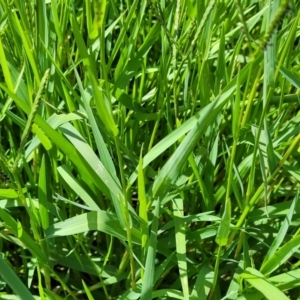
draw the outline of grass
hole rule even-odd
[[[299,173],[300,162],[299,91],[299,27],[300,9],[298,1],[184,1],[106,0],[73,1],[0,0],[0,179],[0,299],[143,299],[199,299],[220,300],[299,299],[300,288]]]

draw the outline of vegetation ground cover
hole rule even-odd
[[[0,276],[0,299],[7,299],[216,299],[299,299],[300,287],[299,182],[300,178],[299,73],[299,1],[267,1],[125,0],[78,0],[14,1],[0,0]]]

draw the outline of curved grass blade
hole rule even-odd
[[[82,156],[76,148],[65,138],[57,132],[44,120],[38,115],[36,115],[34,121],[47,135],[52,141],[74,164],[78,169],[82,176],[86,178],[91,182],[92,182],[109,198],[111,197],[109,189],[95,172],[94,170]],[[29,113],[30,109],[28,105],[22,101],[19,97],[12,93],[0,82],[0,86],[15,102],[24,112]]]
[[[285,294],[272,284],[258,271],[252,268],[247,268],[245,272],[240,275],[240,278],[245,280],[250,283],[253,287],[262,293],[268,299],[288,300],[289,299]]]
[[[300,237],[299,235],[289,241],[268,259],[261,268],[260,272],[266,275],[268,275],[275,271],[275,270],[283,264],[287,262],[288,259],[292,256],[294,252],[298,250],[300,246]]]
[[[49,227],[46,231],[46,237],[51,238],[57,236],[67,236],[77,234],[94,230],[100,231],[118,238],[121,240],[125,241],[127,238],[126,230],[122,228],[118,219],[114,214],[109,213],[105,211],[100,211],[98,212],[91,212],[79,215],[65,220],[66,221],[59,222]],[[140,244],[141,238],[141,232],[134,228],[131,228],[133,241],[135,243]]]
[[[24,245],[32,254],[34,256],[38,258],[42,263],[46,263],[48,260],[47,256],[43,253],[41,249],[32,239],[22,227],[21,223],[16,221],[9,213],[4,210],[4,209],[0,208],[0,216],[1,218],[4,222],[6,227],[10,229],[13,233]]]
[[[66,182],[74,191],[85,203],[91,210],[99,211],[100,209],[93,199],[90,196],[84,188],[82,188],[78,182],[74,177],[66,165],[64,165],[57,168],[57,169],[59,173]]]

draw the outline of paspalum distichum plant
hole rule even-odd
[[[0,299],[7,299],[215,299],[298,299],[300,282],[299,187],[300,174],[299,57],[299,1],[234,1],[84,0],[11,1],[0,0],[0,172]]]

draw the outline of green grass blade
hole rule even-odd
[[[173,204],[173,209],[175,229],[176,250],[177,256],[178,266],[180,277],[183,295],[183,299],[188,300],[189,298],[188,271],[187,265],[186,248],[186,236],[185,227],[183,221],[183,202],[181,198],[175,198]]]
[[[152,189],[154,198],[156,195],[163,196],[167,193],[171,185],[177,178],[179,173],[186,162],[193,149],[209,125],[213,123],[217,115],[229,99],[230,95],[234,92],[234,87],[227,92],[221,95],[213,102],[204,109],[200,115],[193,128],[186,137],[176,150],[175,152],[164,166],[155,180]],[[179,129],[185,125],[183,124]],[[183,130],[187,128],[185,127]]]
[[[46,255],[42,251],[40,248],[32,239],[22,227],[21,223],[14,220],[12,216],[7,212],[4,209],[0,208],[0,215],[1,219],[5,222],[5,226],[11,230],[14,234],[26,247],[29,251],[43,263],[46,263],[48,259]]]
[[[225,93],[216,98],[215,101],[210,104],[197,113],[188,120],[177,129],[171,133],[161,141],[147,153],[143,159],[143,165],[144,169],[147,166],[156,158],[188,132],[197,126],[197,121],[203,130],[205,128],[204,126],[214,121],[213,115],[210,115],[211,112],[216,113],[221,110],[223,106],[228,100],[228,99],[232,94],[236,87],[233,87]],[[134,172],[129,179],[129,183],[132,185],[137,177],[137,172]],[[203,122],[199,122],[202,120],[203,118]]]
[[[0,256],[0,273],[5,282],[9,285],[14,292],[22,299],[34,300],[35,298],[26,287],[20,279],[7,263],[5,261],[2,256],[1,254]]]
[[[1,59],[0,61],[2,69],[6,84],[7,84],[8,88],[12,91],[14,91],[14,87],[12,79],[10,73],[6,58],[4,48],[3,50],[2,38],[0,38],[0,55]]]
[[[260,272],[256,270],[251,268],[247,268],[245,272],[240,275],[240,278],[245,280],[250,283],[253,287],[259,291],[268,299],[273,299],[288,300],[289,298],[275,286],[268,281]]]
[[[145,300],[152,299],[152,294],[154,278],[155,262],[157,243],[158,220],[160,208],[160,199],[156,200],[156,205],[153,214],[153,218],[151,227],[151,231],[147,253],[145,268],[145,272],[143,281],[142,285],[141,296],[141,300]]]
[[[228,241],[228,237],[230,232],[231,212],[231,201],[229,200],[225,202],[224,213],[223,213],[219,228],[218,229],[216,240],[216,243],[220,246],[224,246],[226,245]]]
[[[47,238],[51,238],[57,236],[67,236],[87,232],[91,230],[97,230],[113,236],[125,241],[127,237],[126,230],[121,227],[117,217],[113,214],[103,211],[98,212],[91,212],[79,215],[54,224],[49,227],[46,231]],[[132,234],[134,242],[140,244],[141,236],[140,232],[136,229],[132,228]]]
[[[278,268],[283,264],[288,261],[288,260],[293,254],[300,246],[300,236],[297,236],[293,238],[283,246],[268,259],[261,268],[260,272],[266,275],[268,275],[275,271]]]
[[[99,206],[96,203],[90,196],[85,189],[83,189],[67,167],[68,166],[64,165],[57,168],[59,173],[66,182],[74,191],[85,203],[89,208],[93,210],[98,211],[100,210]]]
[[[300,89],[300,82],[299,78],[286,68],[283,66],[281,66],[280,71],[284,76],[292,85],[298,89]]]
[[[268,251],[261,266],[261,269],[264,269],[264,265],[268,263],[268,261],[275,253],[276,252],[283,241],[287,233],[290,226],[295,209],[295,207],[297,204],[299,196],[299,191],[298,193],[292,202],[290,206],[289,210],[283,223],[276,237],[273,241],[273,242]]]
[[[144,260],[146,252],[146,247],[148,239],[148,211],[146,194],[145,189],[145,183],[142,159],[142,149],[141,151],[140,158],[139,162],[138,179],[139,210],[139,217],[141,218],[141,222],[140,226],[142,235],[141,238],[141,243],[142,249],[141,260],[144,264]],[[142,279],[145,271],[143,270],[142,269],[141,274]]]
[[[82,283],[84,287],[84,289],[88,298],[88,300],[95,300],[90,291],[83,280],[82,279]]]
[[[297,270],[294,270],[271,277],[268,280],[276,285],[280,290],[284,291],[293,289],[300,286],[300,271],[299,269],[295,269]]]
[[[74,146],[63,137],[59,134],[40,117],[41,116],[36,115],[34,121],[48,136],[57,147],[61,149],[78,168],[81,173],[82,171],[82,176],[89,179],[90,181],[95,183],[108,197],[110,197],[110,193],[108,188],[98,176],[94,176],[95,172],[93,169],[79,153]],[[5,86],[0,83],[0,87],[8,93],[18,104],[25,112],[29,112],[29,107],[21,100],[15,95],[9,92]]]

